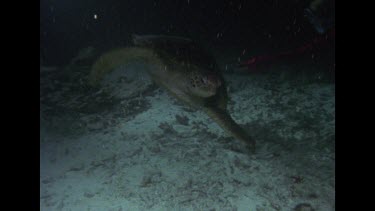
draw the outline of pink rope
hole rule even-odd
[[[322,47],[327,45],[328,44],[330,39],[334,39],[335,35],[335,28],[333,28],[325,34],[319,36],[315,38],[311,41],[295,49],[287,51],[272,55],[265,55],[255,56],[241,63],[240,62],[240,67],[248,67],[249,69],[259,64],[273,61],[277,59],[293,56],[302,54],[304,53],[313,51],[316,46]]]

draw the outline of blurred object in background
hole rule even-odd
[[[334,15],[335,17],[335,11],[334,7],[335,3],[334,0],[314,0],[310,3],[309,7],[304,10],[305,15],[318,33],[322,34],[326,33],[329,29],[334,27],[335,20]]]

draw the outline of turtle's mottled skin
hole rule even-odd
[[[122,64],[127,63],[135,59],[141,59],[146,62],[155,65],[149,69],[149,73],[154,81],[161,86],[167,89],[172,95],[194,107],[201,109],[205,112],[224,129],[230,134],[236,138],[246,143],[251,149],[255,150],[255,142],[231,117],[227,111],[227,103],[228,99],[225,82],[212,55],[207,52],[199,45],[195,42],[187,38],[157,35],[144,35],[146,36],[133,35],[133,42],[135,47],[117,49],[102,55],[94,65],[90,77],[91,84],[95,84],[105,73]]]

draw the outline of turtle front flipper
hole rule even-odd
[[[252,137],[247,134],[245,130],[234,121],[227,111],[216,107],[206,107],[203,109],[207,114],[209,116],[227,132],[237,139],[242,141],[248,145],[252,152],[256,151],[255,150],[255,141]]]

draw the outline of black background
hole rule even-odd
[[[116,46],[126,45],[131,34],[163,34],[190,37],[212,46],[240,46],[251,50],[260,49],[276,49],[291,49],[299,46],[304,42],[313,38],[317,33],[304,15],[303,10],[309,6],[310,0],[166,0],[66,0],[62,1],[48,0],[40,0],[40,54],[46,63],[52,65],[64,65],[82,48],[90,46],[104,50]],[[94,13],[98,18],[94,20]]]

